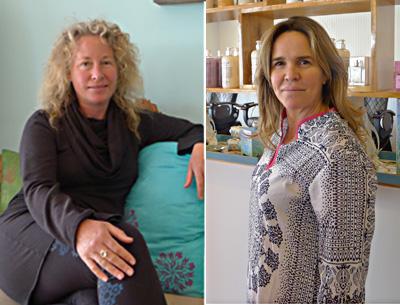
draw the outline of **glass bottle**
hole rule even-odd
[[[221,87],[220,75],[221,71],[221,61],[220,57],[218,57],[212,56],[211,52],[208,50],[206,50],[206,87],[209,88],[214,88]]]
[[[342,59],[344,63],[346,71],[347,72],[349,67],[350,57],[350,52],[347,48],[346,50],[345,40],[343,39],[339,39],[337,40],[336,41],[336,47],[340,56]]]
[[[262,41],[258,40],[256,42],[256,49],[251,52],[251,63],[252,81],[253,86],[255,83],[255,75],[257,67],[259,54],[259,50],[261,46],[261,42]]]

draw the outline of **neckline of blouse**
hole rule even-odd
[[[297,123],[296,130],[296,136],[295,141],[299,139],[299,131],[301,127],[307,123],[323,116],[329,113],[337,113],[337,112],[336,108],[332,107],[326,111],[320,112],[316,114],[311,115],[301,120],[301,121]],[[279,146],[284,145],[283,140],[286,134],[288,126],[288,123],[286,109],[284,109],[281,113],[280,127],[281,131],[281,135],[280,139]]]

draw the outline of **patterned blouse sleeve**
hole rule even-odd
[[[367,159],[364,153],[356,149],[343,148],[333,153],[331,161],[318,177],[317,196],[312,200],[319,224],[319,263],[320,285],[317,297],[317,303],[365,303],[365,283],[368,270],[369,257],[371,242],[374,230],[374,210],[376,183],[375,172],[372,165]]]

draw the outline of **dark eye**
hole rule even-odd
[[[274,61],[273,63],[273,67],[279,67],[284,65],[284,62],[282,61]]]
[[[302,65],[307,65],[311,64],[310,60],[306,59],[301,59],[300,61],[299,59],[299,64]]]
[[[84,61],[80,63],[79,66],[84,67],[82,68],[87,68],[90,64],[90,62],[88,61]]]

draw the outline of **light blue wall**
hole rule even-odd
[[[38,92],[42,78],[42,72],[56,37],[70,23],[91,18],[104,18],[119,24],[122,29],[131,34],[131,39],[139,48],[141,56],[141,69],[145,85],[145,96],[159,105],[159,109],[165,113],[186,118],[196,122],[202,122],[203,114],[203,3],[162,6],[155,4],[151,0],[0,0],[0,144],[0,148],[18,149],[23,126],[27,118],[38,106]]]

